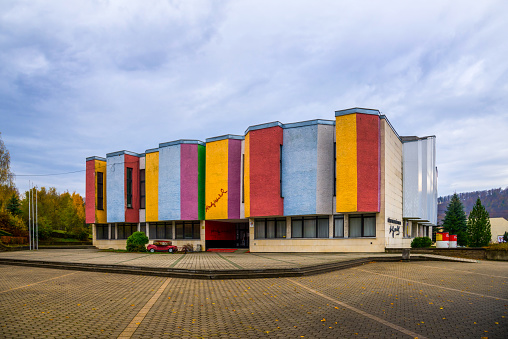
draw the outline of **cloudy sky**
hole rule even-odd
[[[241,1],[108,1],[104,0],[70,1],[1,0],[0,6],[0,132],[9,152],[18,190],[25,191],[30,179],[40,186],[54,186],[60,191],[85,192],[85,158],[125,149],[140,153],[161,143],[182,138],[202,140],[224,134],[243,134],[248,126],[276,120],[286,123],[320,118],[333,120],[335,110],[357,107],[378,108],[390,121],[400,135],[436,135],[440,195],[508,186],[508,1],[357,1]],[[76,172],[72,174],[30,177],[25,175]]]

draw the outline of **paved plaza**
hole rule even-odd
[[[412,262],[375,262],[352,268],[306,277],[223,280],[202,280],[76,271],[17,266],[0,265],[0,338],[80,337],[84,338],[105,337],[138,338],[182,337],[191,338],[257,338],[261,337],[320,338],[506,338],[508,331],[508,263],[484,261],[477,263],[433,261]],[[281,257],[276,260],[269,254],[258,265],[302,265],[301,260],[317,260],[319,255],[310,254],[305,256]],[[97,262],[131,262],[141,259],[126,253],[108,253],[95,251]],[[161,254],[144,257],[160,264],[189,265],[180,259],[196,255]],[[221,253],[231,265],[248,266],[249,255],[237,260],[233,254]],[[80,251],[59,251],[62,256],[67,252],[68,260],[80,260]],[[191,260],[200,265],[210,265],[198,254]],[[17,252],[16,255],[35,255],[29,252]],[[3,258],[15,253],[0,253]]]
[[[52,262],[84,263],[102,265],[116,265],[165,268],[213,270],[271,269],[285,269],[324,264],[341,261],[347,261],[374,256],[393,257],[401,258],[401,254],[371,253],[247,253],[241,250],[237,253],[219,252],[196,252],[187,254],[181,253],[143,253],[111,252],[92,249],[46,249],[35,251],[24,251],[0,252],[0,259],[13,259],[32,260]]]

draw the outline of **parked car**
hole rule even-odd
[[[156,240],[151,244],[147,245],[147,249],[148,251],[153,253],[157,251],[164,252],[168,252],[173,253],[177,251],[178,250],[177,246],[173,246],[171,241],[160,240]]]

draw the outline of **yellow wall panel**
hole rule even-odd
[[[250,217],[250,135],[248,132],[245,138],[245,142],[244,165],[244,193],[243,191],[244,196],[244,200],[245,206],[244,204],[245,216],[246,218]]]
[[[336,139],[337,173],[336,206],[337,212],[353,212],[357,211],[357,142],[356,119],[356,114],[350,114],[336,117]]]
[[[107,219],[106,190],[106,172],[107,162],[99,160],[94,160],[95,164],[95,173],[99,172],[103,172],[103,210],[98,210],[97,207],[98,206],[97,201],[98,194],[97,191],[97,176],[95,176],[96,183],[95,184],[95,199],[96,199],[95,203],[96,209],[95,213],[96,217],[96,223],[107,223]]]
[[[147,153],[145,157],[145,187],[146,193],[145,197],[146,201],[146,207],[145,211],[146,215],[146,221],[149,222],[158,221],[158,194],[159,172],[159,152],[155,152],[151,153]]]
[[[228,152],[229,140],[225,139],[211,142],[206,144],[206,163],[205,202],[205,219],[228,219],[228,196],[227,192],[228,188]]]

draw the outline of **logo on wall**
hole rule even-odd
[[[221,189],[219,194],[218,194],[217,198],[216,198],[208,205],[206,205],[205,211],[208,211],[210,208],[215,207],[216,207],[216,203],[223,197],[223,195],[227,193],[228,192],[223,189]]]
[[[392,236],[392,238],[394,238],[396,234],[397,236],[400,235],[400,229],[401,221],[396,220],[396,219],[389,218],[387,219],[388,223],[398,225],[396,226],[390,225],[389,232]]]

